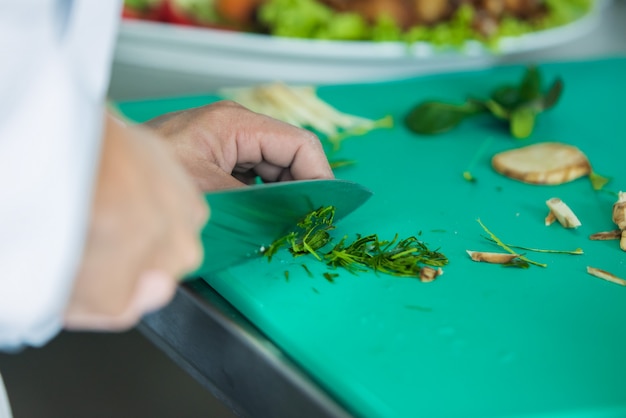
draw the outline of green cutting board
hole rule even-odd
[[[381,239],[420,234],[421,240],[450,257],[444,275],[428,284],[411,279],[372,274],[353,275],[340,270],[333,284],[323,278],[324,266],[310,257],[294,259],[284,254],[271,262],[261,258],[205,279],[358,417],[626,417],[626,288],[586,274],[588,264],[626,278],[626,255],[615,241],[589,241],[589,234],[616,228],[610,219],[614,194],[593,191],[586,177],[561,186],[532,186],[505,178],[492,171],[489,160],[495,152],[543,141],[561,141],[579,146],[588,156],[597,173],[613,177],[608,191],[626,190],[626,171],[622,155],[626,155],[626,59],[608,59],[591,62],[554,63],[539,65],[546,83],[561,75],[565,89],[557,107],[540,116],[534,134],[527,140],[512,139],[505,126],[487,117],[467,121],[450,133],[433,137],[412,135],[401,123],[409,108],[428,98],[460,102],[468,95],[483,96],[497,85],[518,82],[525,68],[518,66],[422,77],[393,82],[320,87],[318,95],[343,111],[371,118],[393,115],[397,126],[346,140],[336,157],[355,160],[358,164],[335,171],[337,177],[357,181],[372,189],[374,195],[366,204],[338,224],[336,236],[377,233]],[[567,249],[583,248],[584,255],[525,253],[531,258],[549,266],[519,269],[472,262],[465,250],[499,251],[485,239],[478,217],[504,242],[536,248]],[[165,112],[216,101],[216,95],[123,103],[120,110],[138,122]],[[560,225],[544,226],[547,198],[561,197],[583,221],[580,229],[564,229]],[[461,174],[471,165],[476,182],[467,182]],[[301,266],[304,262],[313,273],[311,278]],[[485,152],[473,162],[481,146]]]

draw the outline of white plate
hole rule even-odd
[[[499,45],[499,52],[495,53],[476,41],[468,42],[464,48],[443,50],[425,42],[408,45],[398,42],[331,41],[287,38],[139,21],[124,21],[121,26],[115,58],[116,63],[147,69],[156,69],[212,78],[223,86],[247,85],[278,80],[291,83],[325,84],[396,79],[426,73],[473,68],[491,65],[510,55],[549,48],[585,36],[597,25],[603,8],[609,0],[598,0],[590,13],[575,22],[556,28],[517,37],[503,38]]]

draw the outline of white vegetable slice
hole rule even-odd
[[[506,253],[486,252],[482,252],[476,251],[466,250],[467,253],[473,261],[490,263],[497,264],[507,264],[512,262],[521,255],[517,254]]]
[[[290,86],[281,82],[275,82],[251,87],[225,88],[220,90],[220,95],[235,101],[253,111],[267,115],[302,128],[310,127],[330,137],[337,135],[341,130],[357,128],[372,129],[377,121],[341,112],[319,98],[314,87],[310,86]]]
[[[620,191],[618,197],[618,201],[614,204],[613,209],[613,213],[612,218],[614,222],[618,227],[621,231],[620,248],[626,252],[626,193]]]
[[[589,266],[587,266],[587,272],[594,276],[622,286],[626,286],[626,280],[622,279],[607,271]]]
[[[568,228],[576,228],[582,225],[579,219],[567,204],[560,199],[555,197],[548,200],[546,203],[550,210],[550,212],[563,227]],[[550,225],[547,221],[545,225]]]
[[[554,185],[566,183],[591,173],[591,166],[585,154],[578,148],[567,144],[556,142],[544,142],[498,153],[492,159],[492,166],[498,173],[513,179],[532,184],[547,184]]]

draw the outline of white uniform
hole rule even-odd
[[[62,315],[81,256],[86,231],[92,188],[97,168],[102,117],[114,42],[120,15],[121,0],[0,0],[0,146],[0,350],[14,350],[27,345],[38,346],[44,344],[58,333],[62,326]],[[0,417],[10,415],[0,378]]]
[[[92,186],[97,168],[103,106],[109,79],[111,59],[120,13],[121,2],[116,0],[0,0],[0,146],[0,350],[11,350],[27,345],[40,346],[58,333],[62,325],[62,315],[80,259],[87,225]]]

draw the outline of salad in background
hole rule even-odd
[[[170,23],[298,38],[361,41],[400,41],[410,43],[421,41],[444,46],[460,46],[469,40],[477,40],[494,46],[501,37],[516,36],[552,28],[572,22],[586,15],[591,9],[595,0],[125,0],[124,18],[141,19]]]

